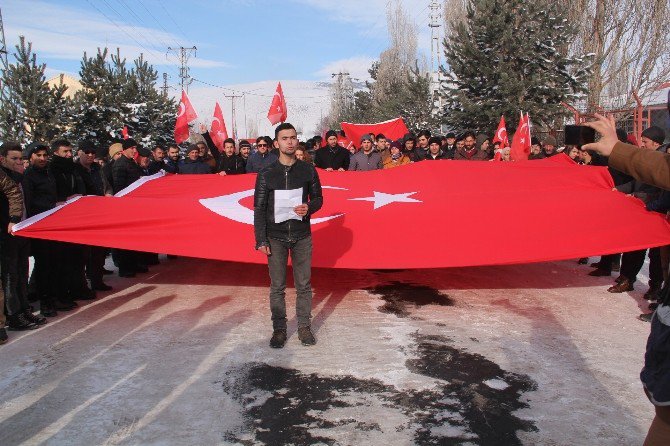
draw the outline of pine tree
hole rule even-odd
[[[528,112],[533,122],[544,127],[553,127],[566,113],[561,101],[572,102],[585,92],[590,69],[588,56],[574,57],[566,55],[565,47],[575,37],[575,30],[568,22],[558,4],[547,0],[472,0],[467,7],[467,18],[456,26],[449,40],[445,42],[445,54],[449,69],[442,71],[445,76],[440,93],[445,102],[444,121],[454,129],[474,129],[493,132],[502,114],[507,115],[509,127],[514,127],[520,111]]]
[[[37,64],[37,56],[32,50],[32,43],[26,43],[25,38],[20,35],[20,40],[13,55],[17,62],[9,65],[7,70],[2,73],[2,81],[6,88],[6,96],[0,107],[0,130],[3,139],[12,139],[27,143],[35,140],[48,141],[58,134],[65,130],[67,123],[66,116],[69,112],[70,101],[63,95],[67,87],[61,85],[51,89],[46,82],[45,73],[46,64]]]
[[[78,93],[75,99],[76,111],[71,135],[73,139],[94,139],[103,147],[122,139],[122,129],[126,126],[131,136],[149,147],[167,143],[171,140],[176,116],[175,111],[177,107],[175,101],[160,94],[156,89],[157,73],[149,63],[141,56],[135,60],[130,71],[126,66],[126,61],[118,52],[110,55],[106,48],[97,52],[96,57],[88,57],[85,53],[81,65],[80,76],[84,89]]]

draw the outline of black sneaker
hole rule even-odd
[[[23,314],[17,314],[19,315],[7,316],[7,323],[9,330],[15,331],[32,330],[37,328],[37,324],[34,323],[27,320]]]
[[[46,317],[38,315],[36,315],[29,310],[26,310],[23,314],[26,319],[31,322],[36,324],[37,325],[43,325],[47,323],[47,321]]]
[[[0,345],[5,344],[8,340],[8,336],[5,328],[3,327],[1,328],[0,329]]]
[[[305,327],[298,327],[298,335],[299,339],[304,346],[311,346],[316,344],[316,340],[309,326]]]
[[[279,329],[274,331],[270,341],[270,348],[283,348],[286,342],[287,338],[287,333],[285,329]]]

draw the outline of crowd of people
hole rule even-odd
[[[89,139],[74,144],[62,138],[49,143],[34,142],[24,147],[18,143],[7,141],[0,146],[0,190],[1,212],[0,251],[2,286],[4,293],[4,311],[0,318],[0,344],[7,340],[5,325],[11,330],[30,330],[46,323],[48,318],[77,307],[77,300],[96,299],[96,292],[110,291],[111,287],[104,282],[104,276],[115,272],[105,269],[106,258],[111,254],[120,277],[130,277],[147,272],[149,267],[158,263],[157,254],[79,245],[71,243],[23,238],[12,235],[12,226],[27,218],[54,208],[77,195],[112,196],[142,177],[162,171],[173,174],[210,174],[229,175],[256,173],[278,160],[274,139],[264,135],[254,141],[227,139],[218,148],[205,128],[201,127],[202,141],[182,149],[176,144],[144,148],[131,137],[103,148]],[[346,148],[340,145],[342,134],[331,130],[323,137],[317,136],[300,143],[296,158],[328,171],[363,171],[392,168],[418,162],[437,160],[488,161],[509,161],[509,148],[501,147],[488,136],[470,131],[436,136],[425,130],[394,141],[381,134],[367,134]],[[621,293],[633,290],[646,256],[650,258],[650,279],[645,298],[657,302],[663,283],[667,280],[670,249],[664,247],[604,256],[594,263],[593,276],[610,276],[617,271],[621,272],[607,291]],[[664,213],[670,210],[670,194],[610,168],[617,189],[644,200],[649,210]],[[578,147],[558,147],[555,138],[548,136],[541,141],[533,137],[530,159],[541,159],[563,153],[579,164],[607,166],[607,159]],[[644,130],[638,145],[646,149],[666,152],[665,132],[657,126]],[[619,140],[636,143],[624,132],[619,131]],[[29,256],[34,257],[34,268],[30,274]]]

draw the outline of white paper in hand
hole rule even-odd
[[[303,188],[296,188],[298,189],[284,190],[275,190],[274,193],[274,207],[275,223],[280,223],[289,220],[289,219],[302,220],[302,217],[298,216],[294,211],[295,207],[302,204]]]

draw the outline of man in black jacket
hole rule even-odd
[[[350,152],[343,148],[338,143],[337,133],[330,129],[326,134],[326,139],[327,145],[315,151],[314,163],[316,167],[330,171],[338,170],[339,171],[344,171],[348,170],[350,161]]]
[[[142,176],[142,168],[136,163],[135,159],[138,145],[135,140],[130,138],[123,141],[122,146],[122,155],[114,163],[113,168],[113,180],[114,192],[117,193],[130,185]],[[134,277],[137,272],[146,272],[147,268],[138,264],[137,254],[132,251],[120,249],[116,251],[116,259],[118,263],[120,277]]]
[[[235,142],[232,138],[224,139],[223,146],[223,153],[220,153],[218,158],[216,171],[221,175],[233,175],[246,173],[245,168],[245,162],[239,155],[235,154]]]
[[[56,299],[65,305],[60,309],[67,310],[67,306],[72,307],[76,306],[74,300],[90,300],[95,298],[95,293],[89,288],[85,278],[85,253],[84,246],[72,243],[58,242],[56,251],[57,257],[51,261],[56,261],[57,274],[59,278],[59,286],[56,292]],[[51,143],[52,159],[48,168],[56,182],[56,190],[57,204],[62,204],[77,195],[93,194],[92,185],[85,180],[80,169],[76,165],[73,160],[73,151],[71,143],[64,139],[57,139]]]
[[[33,142],[24,149],[24,157],[29,159],[30,165],[23,174],[22,187],[25,199],[27,218],[54,208],[57,202],[56,183],[51,171],[47,168],[48,164],[48,145],[38,142]],[[58,288],[59,280],[57,266],[55,261],[58,242],[48,240],[32,239],[31,250],[35,261],[30,283],[35,285],[40,302],[40,309],[43,316],[52,317],[57,315],[57,307],[65,310],[75,308],[72,304],[56,301],[56,292]]]
[[[297,132],[290,123],[283,123],[275,129],[276,144],[280,153],[278,160],[261,171],[256,180],[254,199],[254,224],[256,243],[256,249],[267,255],[271,281],[270,292],[270,303],[273,325],[273,334],[269,345],[274,348],[282,348],[286,341],[286,307],[285,302],[286,272],[289,252],[293,265],[294,281],[296,289],[296,310],[298,322],[298,336],[303,345],[314,345],[316,341],[310,328],[312,294],[311,281],[312,240],[311,236],[310,217],[321,208],[323,202],[321,186],[317,171],[313,166],[297,159],[295,153],[298,146]],[[275,205],[278,191],[293,190],[302,194],[301,203],[292,208],[293,215],[277,222]]]
[[[99,165],[94,161],[96,152],[96,148],[94,142],[90,140],[81,140],[78,145],[78,160],[75,164],[85,182],[91,190],[89,191],[88,195],[104,196],[105,185],[104,176]],[[90,281],[91,289],[98,291],[108,291],[113,288],[103,282],[104,266],[107,253],[107,248],[96,246],[85,246],[86,271],[86,275]]]

